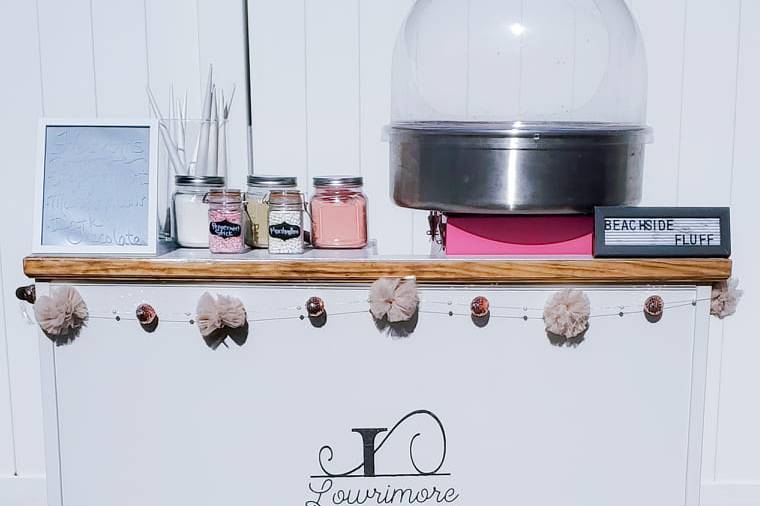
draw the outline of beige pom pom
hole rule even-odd
[[[224,327],[233,328],[238,328],[242,327],[246,324],[247,318],[245,308],[242,302],[238,299],[231,296],[219,295],[216,299],[207,292],[202,295],[198,303],[196,319],[202,336],[207,337],[217,330]]]
[[[581,291],[570,289],[563,289],[552,296],[546,304],[543,315],[547,332],[570,339],[580,336],[587,330],[590,313],[590,303],[588,297]]]
[[[42,330],[48,337],[55,338],[65,337],[64,342],[74,338],[81,328],[85,325],[88,318],[88,312],[86,304],[78,291],[72,287],[54,288],[51,295],[38,297],[34,307],[35,316]]]
[[[713,286],[711,300],[711,314],[721,319],[733,315],[736,311],[739,301],[743,294],[743,291],[738,289],[738,279],[732,278],[727,281],[720,282]]]
[[[416,281],[412,278],[381,278],[374,282],[370,290],[370,311],[375,319],[380,320],[387,316],[388,322],[395,323],[411,320],[416,312],[419,301]]]

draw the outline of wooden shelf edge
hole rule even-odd
[[[24,271],[27,276],[42,281],[68,280],[133,282],[170,281],[284,282],[292,283],[305,282],[367,283],[384,276],[416,276],[420,283],[461,284],[709,284],[730,278],[733,263],[727,259],[602,259],[560,260],[486,259],[440,259],[386,260],[381,258],[368,260],[332,260],[306,261],[300,260],[248,261],[183,260],[156,258],[89,258],[32,256],[24,259]]]

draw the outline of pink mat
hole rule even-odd
[[[594,221],[592,216],[496,216],[447,216],[446,247],[446,255],[517,255],[526,256],[593,255],[593,241]]]

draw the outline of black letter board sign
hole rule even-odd
[[[730,208],[621,207],[595,207],[594,257],[729,257],[731,252],[730,235]]]

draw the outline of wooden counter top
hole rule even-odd
[[[96,281],[163,281],[308,282],[333,282],[344,283],[371,282],[380,277],[414,275],[421,283],[506,284],[708,284],[731,277],[732,262],[725,259],[594,259],[585,257],[560,259],[485,258],[435,258],[426,256],[396,257],[376,256],[363,251],[341,252],[313,251],[298,257],[271,257],[264,251],[256,251],[241,255],[213,256],[206,251],[176,250],[167,254],[150,258],[51,256],[31,256],[24,259],[24,271],[27,276],[42,281],[69,280]]]

